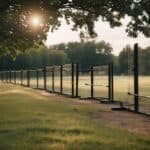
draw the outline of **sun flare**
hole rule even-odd
[[[42,21],[41,22],[41,17],[37,15],[36,16],[32,16],[30,20],[31,21],[31,25],[35,27],[37,27],[41,25]]]

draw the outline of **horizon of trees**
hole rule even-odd
[[[70,42],[66,44],[64,43],[54,45],[48,48],[45,46],[40,46],[37,48],[32,48],[27,52],[29,53],[21,53],[17,56],[15,60],[13,60],[11,56],[0,56],[0,71],[7,70],[17,70],[34,69],[41,68],[47,66],[53,66],[62,65],[68,63],[79,63],[80,67],[81,70],[85,70],[89,68],[91,66],[99,66],[108,65],[109,63],[113,63],[114,65],[114,70],[115,74],[128,74],[131,69],[133,69],[133,48],[129,45],[123,48],[118,57],[112,54],[113,50],[113,49],[110,44],[105,42],[106,41],[97,42],[97,43],[93,41],[91,42]],[[140,48],[139,57],[139,66],[140,74],[146,75],[150,75],[150,47],[146,47],[148,48]]]

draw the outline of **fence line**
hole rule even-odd
[[[97,84],[94,84],[94,74],[97,69],[100,68],[103,70],[105,67],[108,72],[108,79],[109,81],[107,86],[106,84],[106,88],[108,88],[108,96],[106,97],[109,101],[113,101],[113,81],[113,68],[112,70],[113,65],[101,66],[93,67],[92,65],[89,69],[85,70],[79,70],[79,65],[77,64],[71,63],[73,64],[60,65],[62,66],[45,67],[38,69],[23,70],[11,71],[4,71],[0,72],[1,81],[3,82],[17,84],[28,87],[32,86],[33,79],[34,81],[35,88],[40,89],[51,92],[58,93],[72,97],[77,97],[82,98],[82,97],[79,93],[80,73],[89,72],[90,81],[90,85],[85,83],[85,85],[90,86],[90,97],[84,97],[87,98],[92,99],[97,98],[101,99],[103,97],[96,97],[94,94],[94,88]],[[51,80],[51,90],[46,86],[49,86],[47,81]],[[41,83],[42,81],[43,88],[40,88]],[[47,73],[51,73],[48,77]],[[67,87],[64,86],[67,85]]]
[[[31,87],[32,81],[34,79],[36,83],[35,84],[36,89],[40,89],[51,92],[69,96],[75,98],[75,97],[82,98],[93,99],[97,99],[101,100],[104,99],[108,101],[109,102],[115,102],[114,97],[114,73],[113,64],[111,64],[104,66],[98,66],[94,67],[92,66],[88,69],[80,70],[79,64],[77,64],[71,63],[73,64],[60,65],[62,66],[44,67],[39,69],[31,70],[8,71],[4,71],[0,72],[0,77],[2,82],[10,83],[19,84],[23,86]],[[134,99],[134,110],[135,112],[139,112],[139,97],[140,99],[139,88],[138,59],[138,46],[136,43],[134,46],[134,67],[133,72],[134,82],[133,80],[134,85],[134,89],[133,93],[132,93],[128,91],[127,95],[130,96],[132,95]],[[105,83],[99,84],[95,82],[96,78],[100,76],[101,75],[105,75],[107,78]],[[81,93],[81,84],[88,87],[89,91],[87,92],[89,96],[83,96],[85,92]],[[105,89],[106,91],[106,95],[103,95],[100,90],[100,87]],[[88,78],[88,80],[81,79],[86,75]],[[149,99],[149,97],[147,96],[141,96],[147,99]],[[43,86],[41,89],[41,81]],[[47,73],[51,74],[48,77]],[[49,82],[50,80],[51,84],[47,82]],[[26,84],[23,82],[26,81]],[[50,86],[50,89],[47,87]],[[95,90],[97,87],[97,91]],[[121,102],[122,106],[123,102]]]

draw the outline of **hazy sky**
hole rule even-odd
[[[128,44],[134,45],[132,44],[136,43],[140,43],[138,44],[142,47],[150,46],[150,38],[145,38],[142,34],[141,36],[140,34],[138,38],[129,38],[125,32],[125,24],[127,23],[128,19],[127,17],[124,21],[123,19],[123,26],[122,26],[118,28],[117,27],[113,29],[111,28],[110,27],[108,23],[105,23],[100,21],[96,23],[95,27],[96,33],[97,31],[98,36],[95,41],[99,41],[103,40],[110,43],[112,46],[114,50],[113,53],[117,56],[122,49],[122,48]],[[79,34],[79,32],[72,31],[70,26],[67,25],[63,19],[63,21],[62,26],[57,30],[52,33],[50,32],[48,33],[48,37],[46,43],[46,45],[49,45],[56,44],[64,42],[66,43],[70,41],[80,41]]]

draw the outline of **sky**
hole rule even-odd
[[[129,18],[125,18],[122,22],[124,24],[120,27],[112,28],[111,29],[108,23],[100,21],[96,22],[95,27],[95,31],[96,31],[98,35],[96,39],[96,41],[100,41],[103,40],[110,43],[113,49],[113,54],[118,55],[119,55],[119,53],[127,44],[134,45],[134,43],[139,43],[139,46],[144,48],[145,47],[150,46],[150,38],[146,38],[141,34],[137,37],[139,38],[134,38],[128,37],[126,32],[125,31],[125,27],[127,23]],[[66,24],[64,20],[62,20],[62,26],[57,30],[52,33],[50,31],[48,34],[46,44],[48,46],[55,44],[71,42],[76,41],[80,41],[79,34],[79,32],[71,30],[71,24],[70,26]]]

